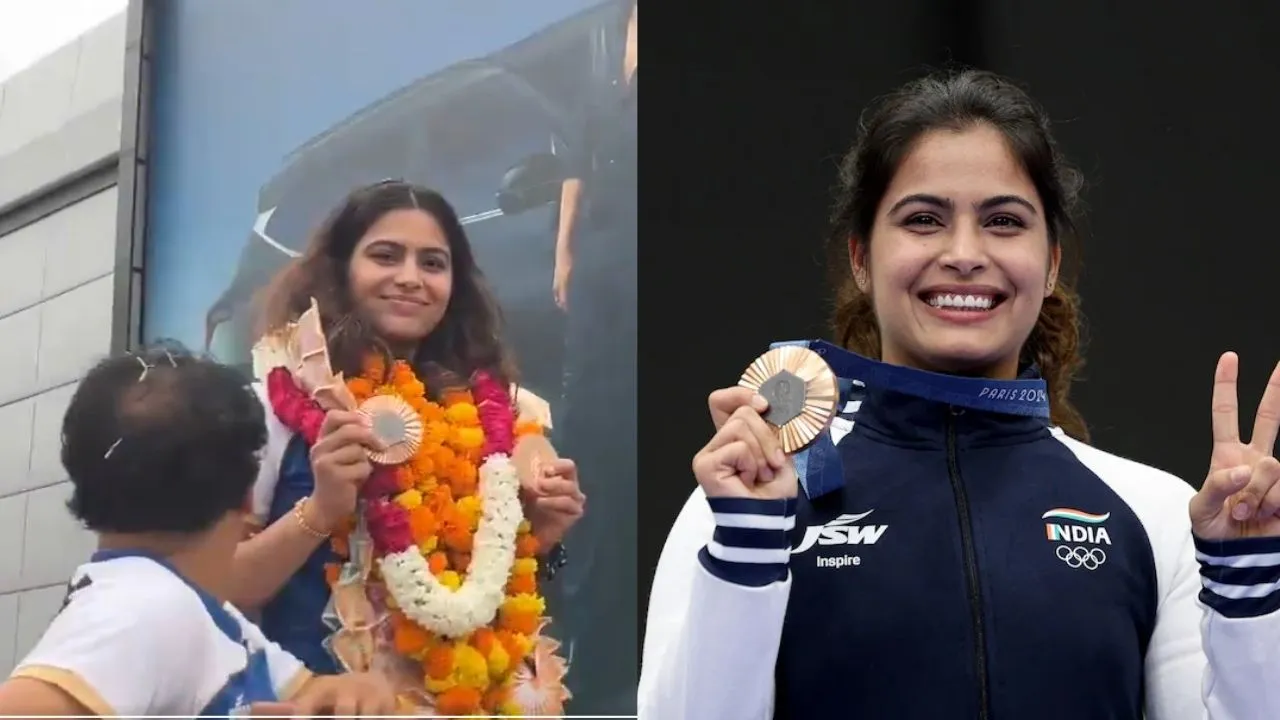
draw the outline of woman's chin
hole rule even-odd
[[[393,347],[413,347],[422,342],[430,333],[431,329],[418,322],[412,322],[399,318],[383,320],[376,324],[376,330],[381,339]]]
[[[966,343],[956,343],[941,347],[931,347],[918,355],[923,368],[936,372],[956,375],[989,377],[999,374],[1006,374],[1001,372],[1002,366],[1010,364],[1006,362],[1005,354],[988,346]],[[1012,366],[1016,373],[1016,357]]]

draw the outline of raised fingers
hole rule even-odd
[[[757,414],[765,412],[768,408],[768,402],[749,388],[734,386],[713,391],[708,398],[708,403],[714,426],[718,430],[724,425],[731,416],[741,408],[746,407],[753,408]]]
[[[1233,352],[1226,352],[1220,357],[1215,372],[1211,404],[1212,434],[1215,443],[1239,442],[1238,397],[1237,391],[1238,375],[1238,356]]]
[[[1273,452],[1278,433],[1280,433],[1280,364],[1276,365],[1268,381],[1256,414],[1254,427],[1250,440],[1250,445],[1260,452],[1270,456]]]

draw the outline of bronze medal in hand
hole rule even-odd
[[[738,385],[754,390],[768,401],[769,407],[762,417],[776,432],[784,452],[794,454],[810,444],[825,430],[836,413],[839,397],[837,380],[833,371],[817,353],[803,346],[782,346],[770,350],[755,360],[742,375]]]

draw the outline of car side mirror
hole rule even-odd
[[[560,196],[560,190],[565,177],[564,167],[559,158],[549,153],[536,153],[525,158],[504,172],[496,198],[498,208],[506,215],[512,215],[557,202]]]

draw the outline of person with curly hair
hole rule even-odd
[[[906,84],[869,111],[841,168],[831,236],[839,285],[834,316],[835,343],[783,343],[777,351],[814,359],[840,396],[828,428],[788,456],[764,418],[771,401],[743,387],[715,391],[708,400],[716,432],[692,462],[699,485],[672,528],[653,583],[639,697],[641,719],[760,720],[772,718],[1113,718],[1179,720],[1280,717],[1280,477],[1273,451],[1280,424],[1280,365],[1262,399],[1251,438],[1242,442],[1237,419],[1237,356],[1223,354],[1214,377],[1210,470],[1199,492],[1176,477],[1091,447],[1085,422],[1069,400],[1071,382],[1081,364],[1079,303],[1073,289],[1074,210],[1081,183],[1054,143],[1046,113],[1017,85],[994,74],[970,70],[939,73]],[[783,413],[784,398],[761,386]]]
[[[91,370],[79,385],[66,412],[62,432],[62,459],[73,487],[68,509],[99,537],[99,551],[74,573],[62,608],[35,647],[0,687],[0,716],[221,716],[248,711],[277,715],[385,715],[396,707],[389,684],[374,674],[314,677],[297,658],[265,638],[228,600],[233,594],[232,564],[259,467],[258,454],[267,439],[262,406],[240,373],[175,346],[159,346],[107,359]]]
[[[408,458],[374,460],[387,447],[367,415],[350,408],[320,407],[289,378],[289,370],[258,366],[256,387],[267,409],[268,438],[255,491],[255,524],[235,555],[233,598],[242,609],[260,614],[263,631],[318,673],[339,673],[368,660],[371,647],[395,646],[403,661],[386,671],[422,697],[407,701],[443,714],[463,715],[514,709],[512,693],[529,664],[552,649],[542,631],[536,581],[549,582],[567,559],[559,541],[583,514],[585,502],[573,460],[548,458],[533,477],[522,477],[516,510],[528,521],[499,539],[515,542],[515,559],[502,617],[452,634],[423,621],[458,616],[441,610],[415,615],[402,596],[398,606],[380,596],[410,587],[387,581],[388,528],[379,526],[377,518],[411,517],[412,535],[397,552],[419,554],[426,565],[410,585],[425,589],[482,583],[471,564],[483,560],[481,544],[492,503],[495,477],[486,477],[485,450],[504,440],[476,421],[477,413],[521,426],[547,426],[546,403],[516,385],[516,371],[503,342],[500,314],[454,208],[438,193],[397,179],[354,189],[318,228],[304,254],[280,272],[261,297],[263,348],[315,306],[331,370],[347,379],[347,390],[362,401],[391,387],[409,406],[407,421],[426,429]],[[495,668],[492,692],[469,675],[479,651]],[[372,559],[363,556],[358,536],[377,545]],[[541,684],[558,685],[559,677],[537,679]],[[556,662],[537,663],[548,674]],[[488,594],[458,592],[457,599]],[[360,634],[372,629],[379,639]]]

